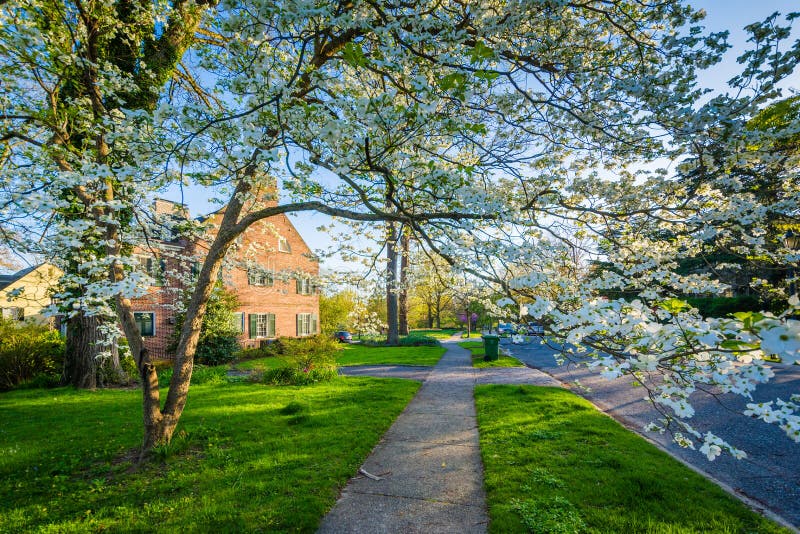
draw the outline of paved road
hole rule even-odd
[[[740,415],[747,401],[734,395],[725,395],[718,399],[697,394],[691,398],[698,413],[692,423],[700,432],[710,431],[747,452],[749,458],[737,461],[725,455],[710,463],[701,453],[681,448],[671,442],[668,435],[645,433],[646,437],[656,442],[687,463],[725,484],[740,494],[782,518],[796,527],[800,527],[800,444],[793,443],[776,425],[769,425]],[[629,381],[604,379],[596,372],[572,364],[558,367],[553,356],[553,350],[536,342],[523,345],[511,345],[509,340],[503,340],[503,347],[529,366],[545,371],[571,387],[633,430],[642,433],[643,426],[657,418],[657,412],[644,400],[641,388],[632,388]],[[776,376],[754,394],[755,401],[766,401],[780,398],[787,400],[793,393],[800,393],[800,366],[774,365]],[[574,386],[576,380],[591,390],[587,393]]]

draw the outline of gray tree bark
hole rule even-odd
[[[121,366],[117,346],[108,347],[100,332],[100,327],[109,319],[95,315],[89,316],[81,313],[67,320],[66,348],[62,378],[62,383],[71,385],[80,389],[92,389],[114,384],[126,383],[129,379]],[[100,353],[108,351],[112,354],[107,358],[99,358]]]
[[[398,264],[397,241],[397,230],[394,223],[390,222],[387,225],[387,259],[386,284],[387,308],[387,344],[396,346],[399,342],[398,307],[398,281],[397,270]]]
[[[409,258],[410,236],[408,228],[404,228],[401,237],[400,272],[400,284],[398,300],[399,311],[398,324],[400,335],[409,335],[408,312],[408,280]]]
[[[88,316],[81,312],[73,317],[69,318],[67,324],[66,348],[62,382],[81,389],[93,389],[97,387],[97,379],[98,369],[96,357],[99,351],[97,343],[99,337],[98,330],[101,319],[97,316]]]

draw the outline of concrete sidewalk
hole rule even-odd
[[[486,533],[488,523],[483,482],[483,468],[480,454],[473,391],[477,372],[470,366],[470,353],[453,342],[443,344],[448,350],[428,376],[418,393],[384,436],[363,465],[364,471],[382,478],[376,481],[360,475],[350,480],[336,504],[322,522],[319,533]]]

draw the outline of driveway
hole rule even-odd
[[[748,453],[748,458],[738,461],[724,455],[711,462],[699,452],[681,448],[671,442],[670,436],[643,432],[642,428],[648,423],[658,418],[658,413],[644,398],[644,393],[641,388],[632,387],[629,379],[605,380],[599,373],[574,364],[557,365],[553,356],[554,350],[536,341],[522,345],[512,345],[509,340],[503,339],[502,346],[527,365],[547,372],[607,412],[627,427],[644,435],[699,471],[717,480],[754,503],[776,514],[796,527],[800,527],[800,445],[793,442],[777,427],[741,415],[747,401],[734,395],[727,395],[716,398],[698,393],[691,397],[697,413],[691,423],[700,432],[710,431]],[[786,401],[793,393],[800,393],[800,367],[775,364],[774,369],[776,376],[754,394],[754,401],[766,401],[781,398]],[[581,386],[589,388],[588,392],[575,385],[576,380]]]

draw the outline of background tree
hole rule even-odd
[[[346,330],[352,327],[350,320],[350,314],[354,311],[357,301],[355,292],[351,290],[343,290],[330,294],[324,291],[320,294],[320,302],[319,306],[321,334],[330,335],[339,330]]]
[[[62,295],[68,319],[65,380],[77,387],[96,387],[100,355],[111,346],[114,314],[108,295],[99,295],[89,286],[111,276],[116,282],[124,278],[123,263],[114,263],[125,251],[118,226],[130,224],[132,214],[128,205],[134,198],[131,175],[120,178],[121,167],[133,163],[133,156],[124,144],[123,112],[155,109],[165,85],[177,71],[183,54],[191,44],[207,2],[178,1],[169,5],[131,2],[104,3],[77,1],[43,0],[32,2],[4,2],[2,12],[0,75],[5,83],[0,137],[6,148],[1,158],[6,176],[16,183],[5,207],[6,235],[19,223],[26,238],[13,244],[53,259],[66,271]],[[45,222],[41,232],[55,228],[54,222],[74,229],[68,239],[79,241],[66,247],[56,239],[43,250],[37,247],[43,240],[30,239],[32,214],[41,214]],[[126,314],[130,344],[137,359],[140,347],[132,317],[125,301],[118,301],[117,312]],[[114,214],[115,203],[122,201],[126,208]],[[114,357],[116,372],[123,373]],[[14,209],[28,217],[21,220]],[[190,75],[180,79],[191,84]],[[33,175],[24,176],[32,167]]]
[[[400,258],[399,267],[400,271],[399,280],[398,307],[398,331],[400,335],[409,335],[409,308],[410,248],[410,243],[411,239],[410,232],[405,228],[401,229],[400,244]]]
[[[430,256],[419,250],[413,257],[411,262],[412,272],[410,279],[412,299],[422,309],[416,313],[418,317],[421,313],[425,328],[441,328],[443,323],[443,317],[445,321],[454,319],[453,314],[449,312],[455,292],[455,283],[456,277],[450,265],[443,259],[435,255]]]

